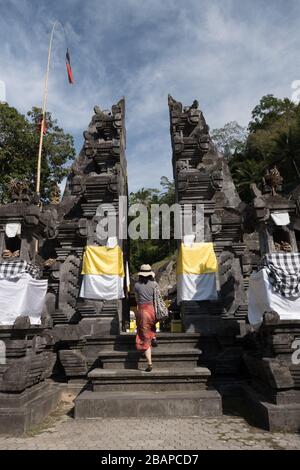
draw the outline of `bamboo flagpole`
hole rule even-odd
[[[41,122],[40,135],[38,157],[37,167],[36,182],[36,192],[38,196],[40,196],[41,178],[41,168],[42,156],[43,140],[45,132],[46,126],[46,112],[48,93],[48,86],[51,58],[54,33],[57,26],[60,25],[63,31],[66,45],[67,46],[67,39],[66,33],[65,29],[63,25],[60,21],[56,20],[53,25],[50,38],[48,52],[47,68],[46,70],[44,92],[42,110]],[[73,72],[71,67],[69,51],[68,47],[67,47],[66,58],[66,63],[68,78],[70,84],[74,84]]]
[[[39,147],[38,156],[37,168],[36,183],[36,194],[40,195],[41,171],[42,150],[43,146],[43,141],[45,126],[46,108],[47,104],[48,90],[48,85],[50,65],[52,48],[54,33],[56,26],[61,22],[55,21],[52,28],[49,45],[48,52],[48,56],[46,73],[45,78],[44,94],[43,98],[42,113],[40,133]]]
[[[51,58],[54,33],[57,26],[60,25],[63,31],[65,40],[67,46],[67,39],[65,29],[63,25],[60,21],[56,20],[53,25],[51,32],[48,50],[47,68],[46,70],[44,90],[42,109],[41,123],[40,128],[40,134],[38,156],[37,166],[36,181],[36,193],[40,199],[41,179],[41,168],[42,158],[43,140],[46,128],[46,112],[48,93],[48,86]],[[70,61],[69,49],[67,47],[66,59],[66,63],[69,83],[73,84],[74,82],[73,74]],[[36,247],[36,251],[38,251],[38,241],[37,239]]]

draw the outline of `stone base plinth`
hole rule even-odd
[[[62,387],[58,384],[47,382],[36,385],[20,393],[0,393],[0,434],[22,434],[30,428],[41,423],[44,419],[58,404],[61,397]]]
[[[270,403],[260,394],[250,386],[244,386],[243,389],[246,405],[253,424],[273,432],[299,432],[300,428],[300,403],[278,404]]]

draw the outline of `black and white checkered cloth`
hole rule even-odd
[[[0,279],[9,279],[16,278],[20,277],[23,273],[27,273],[31,275],[35,279],[40,279],[41,275],[41,272],[39,267],[35,265],[24,260],[9,260],[0,262]]]
[[[265,255],[261,261],[260,268],[265,268],[267,272],[269,280],[272,285],[274,291],[285,297],[291,297],[295,298],[300,296],[300,253],[271,253]]]

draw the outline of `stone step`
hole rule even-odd
[[[169,350],[171,351],[162,350],[159,348],[153,348],[152,353],[152,361],[155,368],[183,368],[190,367],[188,368],[196,367],[198,363],[199,357],[201,354],[201,350],[197,349],[178,351]],[[137,369],[139,366],[146,367],[146,360],[143,353],[135,350],[131,350],[127,351],[101,351],[98,356],[100,366],[104,369]]]
[[[122,351],[135,350],[135,333],[123,333],[117,336],[113,335],[104,337],[96,336],[91,336],[86,338],[86,348],[90,351],[94,350],[99,351],[106,350],[118,350]],[[158,347],[162,350],[178,350],[198,348],[201,334],[197,333],[188,334],[186,333],[157,333]]]
[[[111,418],[132,417],[209,417],[221,416],[222,412],[221,397],[217,391],[213,390],[201,390],[197,391],[169,391],[165,392],[145,391],[97,392],[85,391],[78,396],[75,401],[75,419],[86,418],[102,418],[107,417]]]
[[[153,391],[198,390],[206,388],[207,382],[211,375],[209,369],[202,367],[174,369],[154,368],[151,372],[147,372],[143,369],[95,369],[88,373],[88,377],[90,381],[93,391]]]

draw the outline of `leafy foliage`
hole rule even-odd
[[[226,124],[225,124],[223,128],[219,128],[211,130],[211,137],[217,148],[221,152],[228,156],[235,154],[236,152],[240,152],[244,150],[248,134],[247,129],[238,124],[236,121],[232,121]]]
[[[276,165],[283,178],[283,190],[287,193],[296,187],[300,182],[300,106],[295,104],[287,98],[279,99],[271,95],[266,95],[261,98],[260,103],[252,110],[252,118],[248,127],[249,133],[244,150],[235,153],[229,163],[235,184],[242,199],[248,203],[251,199],[250,184],[255,183],[259,186],[266,171]]]
[[[148,230],[149,238],[147,239],[130,240],[130,272],[136,272],[139,268],[142,263],[152,264],[163,259],[175,252],[177,245],[176,240],[172,239],[168,240],[163,239],[153,240],[150,238],[151,232],[151,218],[150,216],[152,204],[167,204],[171,206],[175,201],[175,187],[174,182],[170,181],[167,177],[163,176],[160,182],[162,190],[151,188],[142,188],[139,190],[130,194],[130,205],[137,203],[143,204],[147,207],[148,215]]]
[[[41,109],[33,107],[25,116],[9,105],[0,103],[0,202],[9,202],[10,198],[8,190],[8,184],[10,179],[27,180],[32,191],[35,190],[36,173],[40,131]],[[47,131],[44,137],[42,156],[41,175],[41,197],[44,202],[48,202],[50,193],[54,185],[61,182],[64,177],[68,174],[68,164],[75,157],[75,152],[72,135],[64,133],[63,129],[58,126],[56,120],[52,118],[51,113],[47,113],[46,117]]]
[[[252,119],[249,124],[248,128],[251,133],[255,132],[260,129],[267,129],[281,118],[285,121],[292,119],[297,108],[297,105],[287,98],[281,99],[276,98],[271,93],[262,97],[259,104],[253,109],[252,114]]]

